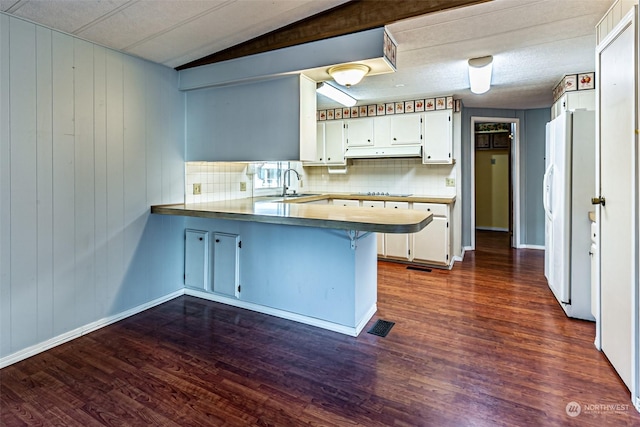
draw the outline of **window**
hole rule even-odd
[[[284,171],[289,168],[289,162],[266,162],[262,163],[255,164],[254,187],[256,189],[265,189],[282,188],[282,178]]]

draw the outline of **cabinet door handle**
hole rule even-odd
[[[603,206],[604,208],[605,204],[605,198],[601,196],[599,197],[595,197],[591,199],[591,204],[593,205],[597,205],[599,204]]]
[[[202,241],[204,239],[201,237],[199,237],[199,241]]]
[[[218,243],[221,241],[218,239],[216,239],[215,242]]]

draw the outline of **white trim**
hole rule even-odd
[[[534,245],[522,244],[517,247],[517,249],[526,249],[541,250],[545,250],[545,246],[543,245]]]
[[[475,122],[511,123],[516,125],[515,128],[514,138],[511,148],[511,167],[513,183],[512,187],[513,199],[512,213],[513,231],[513,236],[511,246],[517,248],[520,246],[520,147],[520,119],[518,118],[471,116],[470,131],[470,149],[471,171],[470,175],[471,183],[471,211],[470,209],[471,217],[471,244],[470,249],[474,250],[476,245],[475,238],[475,169]]]
[[[273,316],[313,326],[351,336],[357,337],[362,330],[377,311],[377,304],[374,303],[355,327],[351,327],[331,322],[278,309],[248,302],[233,298],[192,289],[186,289],[184,294],[208,300]]]
[[[470,246],[464,246],[463,249],[464,252],[469,251],[474,251],[475,249],[474,247]]]
[[[4,357],[0,361],[0,369],[43,352],[52,348],[70,341],[134,315],[178,297],[184,295],[184,290],[181,289],[172,293],[135,307],[123,312],[90,323],[37,344],[31,346],[17,352]]]
[[[463,247],[459,256],[454,255],[452,258],[452,267],[455,262],[463,262],[466,249],[467,248]]]

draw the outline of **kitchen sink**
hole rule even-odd
[[[296,193],[294,194],[287,194],[287,195],[283,197],[282,195],[268,195],[267,197],[281,198],[285,198],[285,199],[289,198],[306,197],[320,195],[316,193]]]
[[[287,198],[300,197],[304,197],[315,196],[319,194],[309,193],[296,193],[294,194],[288,194],[284,197]]]

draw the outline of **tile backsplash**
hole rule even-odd
[[[186,162],[185,167],[186,178],[185,199],[185,203],[196,203],[244,198],[251,197],[253,186],[252,177],[246,175],[247,169],[247,163],[225,162]],[[201,194],[197,195],[193,195],[193,184],[201,183]],[[246,182],[246,191],[240,191],[240,186],[242,182]]]
[[[423,165],[420,159],[356,159],[349,164],[347,174],[329,174],[327,167],[297,167],[296,170],[303,171],[301,176],[303,186],[297,191],[327,193],[331,192],[350,193],[382,192],[434,196],[455,196],[457,180],[455,165]],[[254,196],[253,176],[247,175],[247,163],[221,162],[187,162],[185,166],[186,179],[185,203],[194,203],[245,198]],[[201,184],[201,195],[193,195],[193,186],[196,182]],[[241,192],[241,183],[245,183],[247,189]],[[451,180],[452,187],[446,185],[447,180]]]
[[[356,193],[377,192],[437,196],[456,196],[456,187],[446,187],[446,179],[456,180],[455,165],[423,165],[420,159],[355,159],[348,167],[348,174],[329,174],[327,168],[321,167],[305,167],[304,192],[333,192]]]

